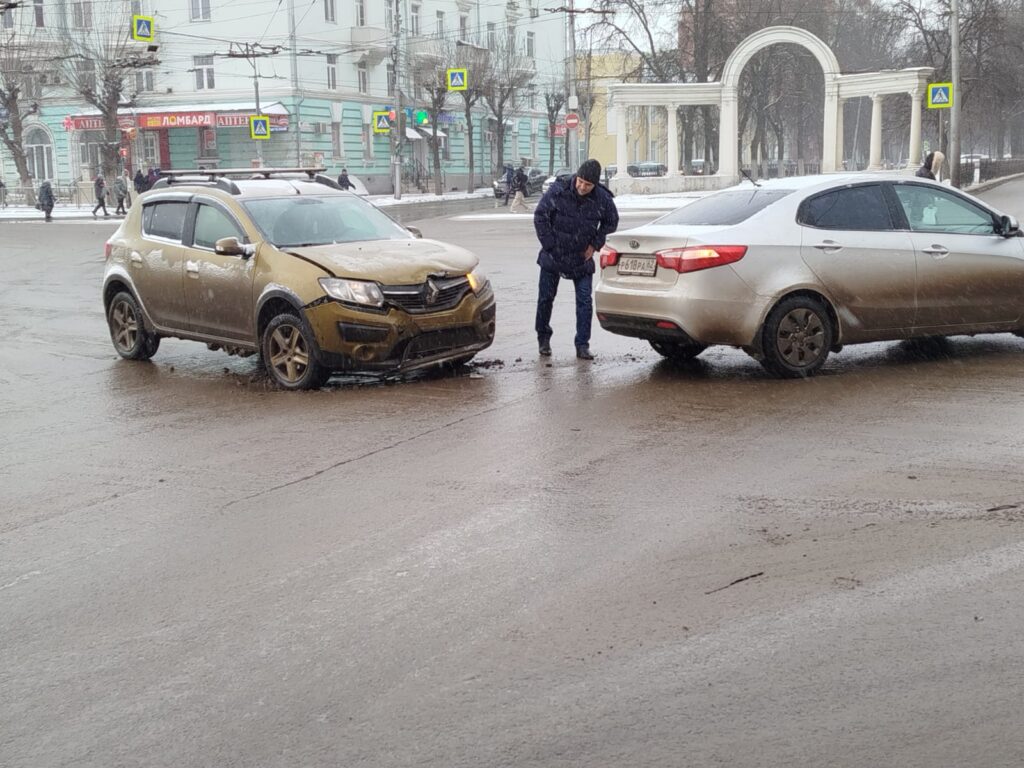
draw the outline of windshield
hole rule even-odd
[[[363,241],[410,238],[411,234],[371,205],[357,198],[348,196],[296,196],[280,198],[250,199],[243,203],[257,226],[267,239],[279,248],[325,245]]]
[[[791,190],[770,189],[753,189],[721,192],[698,200],[659,219],[654,223],[661,224],[700,225],[734,225],[744,221],[756,213],[790,194]]]

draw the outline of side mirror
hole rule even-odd
[[[418,239],[422,239],[422,233],[418,228],[410,226],[405,227],[414,237]]]
[[[216,241],[214,248],[215,252],[219,255],[232,256],[238,256],[246,259],[255,253],[255,249],[253,245],[240,243],[236,237],[226,237]]]
[[[1000,234],[1005,237],[1017,237],[1021,236],[1021,231],[1019,222],[1015,217],[1003,215],[1000,220],[1001,226]]]

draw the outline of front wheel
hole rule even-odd
[[[326,382],[331,373],[318,362],[316,343],[311,333],[299,317],[292,313],[284,312],[271,319],[264,331],[261,343],[262,358],[268,374],[280,388],[288,390],[304,390],[317,389]]]
[[[763,366],[770,372],[782,378],[805,378],[815,374],[823,365],[835,341],[835,330],[827,310],[820,300],[806,296],[794,296],[784,300],[774,307],[765,321],[762,332]]]
[[[109,306],[107,316],[111,339],[116,351],[122,358],[132,360],[149,360],[159,349],[160,337],[146,330],[143,320],[140,306],[134,296],[123,290],[115,295]]]
[[[670,360],[680,362],[690,360],[695,358],[708,348],[707,346],[699,343],[685,343],[658,341],[650,340],[649,343],[654,350],[663,356]]]

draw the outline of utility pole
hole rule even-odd
[[[229,52],[226,54],[227,58],[243,58],[250,63],[253,69],[253,78],[255,102],[255,115],[261,114],[258,59],[264,57],[276,55],[281,50],[280,46],[265,47],[258,43],[232,43]],[[263,167],[263,152],[262,141],[256,141],[256,148],[258,167]]]
[[[568,79],[568,101],[567,105],[568,111],[576,111],[578,107],[578,98],[576,88],[576,71],[575,0],[569,0],[567,12],[568,32],[568,48],[569,54],[567,79]],[[567,145],[568,164],[570,168],[575,169],[579,167],[578,128],[568,128],[566,137]]]
[[[952,104],[950,118],[949,147],[950,177],[952,185],[957,188],[961,187],[960,160],[960,104],[962,97],[960,77],[960,33],[959,0],[951,0],[951,15],[950,24],[952,68]]]
[[[404,115],[402,101],[402,38],[401,27],[402,21],[400,0],[385,0],[394,4],[394,43],[391,53],[394,71],[395,111],[395,118],[391,127],[391,146],[394,199],[399,201],[402,195],[401,182],[401,163],[402,159]]]

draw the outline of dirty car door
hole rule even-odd
[[[184,251],[181,240],[189,204],[187,198],[159,199],[145,204],[142,220],[142,235],[129,254],[129,271],[139,299],[152,321],[162,328],[184,330],[189,327],[188,313],[183,289]]]

